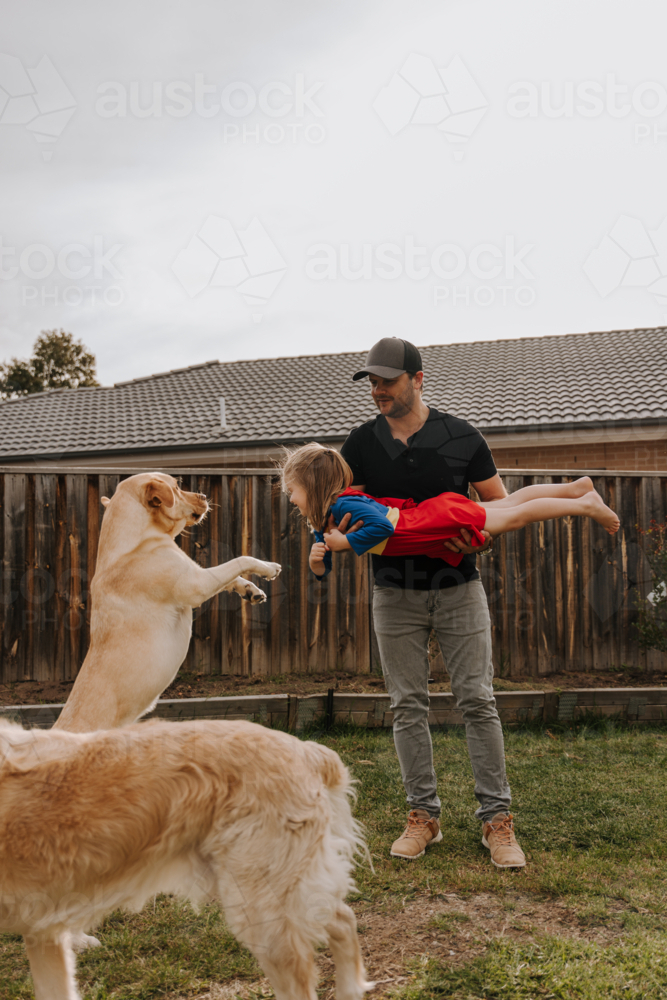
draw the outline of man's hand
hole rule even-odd
[[[336,523],[332,514],[329,515],[326,532],[331,532],[336,529],[343,534],[346,534],[357,530],[364,525],[364,520],[358,520],[352,527],[348,527],[351,519],[351,513],[349,512],[344,515],[339,524]]]
[[[324,543],[316,543],[312,545],[309,557],[309,568],[318,576],[322,576],[325,572],[324,558],[328,550],[328,546]]]
[[[490,548],[493,542],[493,538],[489,532],[485,530],[481,532],[485,539],[485,543],[483,547],[471,545],[472,535],[467,529],[461,527],[460,536],[445,540],[443,544],[447,548],[452,552],[464,554],[477,554]]]
[[[331,532],[325,532],[324,536],[327,546],[333,551],[342,551],[351,549],[350,543],[345,534],[335,527]]]

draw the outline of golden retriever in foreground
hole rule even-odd
[[[24,934],[37,1000],[78,1000],[72,941],[117,907],[138,910],[157,892],[178,893],[197,903],[219,899],[232,933],[255,954],[279,1000],[316,1000],[313,946],[328,942],[336,964],[337,1000],[360,1000],[367,988],[353,912],[343,900],[352,887],[352,854],[365,846],[349,808],[350,777],[337,754],[328,748],[246,722],[149,722],[111,731],[77,734],[59,730],[27,730],[0,720],[0,931]]]
[[[186,655],[192,631],[192,610],[222,590],[233,591],[253,602],[265,601],[267,595],[240,575],[249,572],[272,580],[279,574],[281,565],[243,556],[212,568],[201,568],[178,547],[173,539],[187,526],[199,522],[209,509],[205,496],[181,490],[173,476],[157,473],[142,473],[120,483],[112,499],[101,498],[106,507],[100,534],[96,570],[91,586],[92,606],[90,647],[56,727],[79,732],[123,726],[136,721],[151,708],[176,675]]]

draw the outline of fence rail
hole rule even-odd
[[[290,694],[218,697],[203,699],[160,699],[149,717],[175,721],[214,719],[230,721],[245,720],[298,732],[312,723],[327,726],[351,724],[369,728],[392,727],[393,717],[388,694],[349,694],[330,691],[325,694],[298,696]],[[500,719],[505,724],[538,721],[576,722],[589,716],[603,716],[632,724],[654,724],[667,722],[667,688],[663,687],[574,689],[559,693],[555,691],[524,691],[496,692],[495,697]],[[0,716],[18,721],[26,726],[50,728],[61,714],[63,704],[0,707]],[[452,694],[438,692],[430,695],[429,725],[439,727],[464,726],[463,717]]]
[[[334,553],[334,573],[319,583],[307,569],[311,539],[303,522],[290,514],[287,498],[276,490],[266,469],[224,470],[177,470],[185,488],[206,494],[213,505],[207,521],[181,536],[182,548],[202,566],[211,566],[243,553],[282,563],[283,574],[264,586],[268,602],[254,607],[229,594],[220,594],[197,611],[185,669],[206,674],[288,674],[294,672],[341,670],[361,672],[379,668],[371,627],[368,562],[349,553]],[[667,665],[666,656],[638,649],[633,594],[646,589],[648,575],[639,529],[667,516],[667,475],[593,473],[595,485],[621,518],[622,531],[611,539],[600,526],[582,518],[536,525],[498,540],[493,555],[480,559],[480,571],[489,599],[493,628],[496,672],[506,676],[600,669],[628,664],[650,671]],[[0,551],[4,563],[0,592],[0,683],[26,679],[67,681],[74,679],[88,648],[90,613],[89,584],[93,576],[103,508],[99,497],[112,494],[120,480],[136,473],[136,469],[62,470],[51,467],[0,467]],[[502,476],[510,492],[533,482],[563,482],[574,473],[512,470]]]

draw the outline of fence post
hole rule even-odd
[[[544,693],[543,716],[543,721],[546,722],[558,719],[558,714],[559,698],[557,692],[553,691],[549,691]]]
[[[287,728],[289,733],[295,733],[297,729],[298,713],[298,709],[299,697],[290,694],[288,697],[288,711]]]

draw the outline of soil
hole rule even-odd
[[[456,894],[416,895],[401,903],[393,900],[370,903],[362,901],[353,904],[358,920],[361,946],[368,976],[377,986],[367,996],[379,1000],[410,980],[405,965],[407,961],[424,957],[436,957],[455,966],[467,963],[484,951],[490,940],[500,937],[529,941],[546,934],[577,938],[605,945],[622,935],[620,924],[613,921],[613,912],[596,924],[582,918],[557,901],[537,901],[518,892],[502,895],[478,894],[463,898]],[[267,979],[251,983],[237,981],[225,984],[199,996],[196,1000],[233,1000],[273,995]],[[323,1000],[333,1000],[333,962],[328,952],[323,952],[318,959]]]
[[[195,675],[180,673],[173,684],[163,692],[162,698],[174,699],[288,693],[299,696],[324,693],[331,687],[342,693],[368,693],[385,691],[384,681],[380,676],[369,674],[355,675],[339,672],[316,674],[292,674],[272,678],[229,675]],[[667,686],[667,673],[647,673],[625,669],[592,673],[557,673],[536,677],[495,678],[494,687],[496,691],[527,690],[545,691],[590,688]],[[45,681],[18,681],[10,684],[0,684],[0,706],[44,704],[65,703],[74,682],[60,683]],[[434,692],[450,691],[450,684],[446,675],[436,674],[430,682],[430,690]]]

